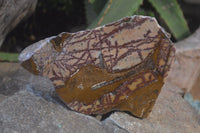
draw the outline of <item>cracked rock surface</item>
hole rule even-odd
[[[52,133],[56,132],[61,133],[98,133],[153,133],[157,132],[162,133],[200,133],[200,117],[196,110],[186,101],[182,97],[183,94],[181,80],[177,80],[177,78],[181,79],[181,77],[176,75],[181,75],[181,71],[178,72],[174,69],[180,70],[177,64],[174,65],[168,79],[163,88],[149,117],[145,119],[140,119],[133,117],[133,116],[123,112],[114,112],[104,120],[100,121],[91,116],[84,115],[67,109],[58,99],[51,82],[45,78],[33,75],[25,70],[17,63],[9,63],[1,62],[0,65],[0,132],[5,133],[11,133],[15,132],[24,133],[30,132],[45,133],[45,132]],[[179,53],[181,53],[182,49],[178,50],[178,56],[183,59]],[[187,77],[192,75],[189,73],[182,73]],[[190,50],[198,47],[191,45]],[[186,72],[186,66],[181,70]],[[176,49],[179,49],[178,44]],[[197,36],[195,33],[193,37]],[[188,48],[185,46],[187,51]]]
[[[200,130],[200,118],[195,110],[181,97],[181,91],[177,91],[180,89],[175,86],[169,85],[171,84],[166,83],[166,85],[164,86],[162,91],[156,102],[154,109],[153,109],[151,114],[148,118],[144,119],[139,119],[132,117],[131,117],[127,114],[118,113],[118,112],[111,115],[109,119],[110,119],[116,123],[116,124],[132,133],[132,132],[137,133],[156,133],[154,132],[161,133],[173,133],[177,132],[184,133],[190,133],[188,132],[198,133]]]
[[[0,132],[6,133],[17,132],[36,132],[41,133],[48,132],[63,132],[74,133],[78,132],[87,133],[101,133],[105,132],[110,133],[115,132],[119,133],[138,132],[144,133],[146,132],[151,133],[155,132],[166,133],[177,132],[186,133],[191,132],[198,133],[200,130],[200,118],[197,113],[181,96],[181,89],[167,82],[162,90],[157,102],[149,118],[141,120],[123,112],[115,112],[103,121],[100,121],[90,116],[85,115],[68,110],[58,99],[54,93],[53,86],[47,79],[35,76],[23,69],[16,63],[0,63],[0,68],[13,68],[6,71],[0,70],[0,86],[1,84],[0,93]]]
[[[33,75],[21,68],[18,63],[0,63],[0,68],[8,68],[6,73],[5,69],[1,69],[0,76],[0,86],[1,84],[0,93],[0,132],[5,133],[19,132],[22,133],[32,132],[43,133],[53,133],[58,132],[63,133],[67,132],[68,133],[104,133],[108,132],[127,133],[127,131],[117,126],[111,122],[106,121],[103,123],[96,119],[95,118],[71,111],[62,105],[54,95],[53,86],[47,79],[36,76]]]

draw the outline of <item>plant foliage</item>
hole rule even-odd
[[[188,36],[190,33],[188,26],[181,9],[179,6],[178,2],[175,0],[86,0],[84,1],[85,7],[86,18],[87,24],[89,29],[109,23],[117,20],[122,18],[126,16],[139,15],[143,15],[155,17],[156,16],[158,21],[162,17],[162,19],[165,23],[164,27],[168,27],[168,28],[176,40],[180,40]],[[38,7],[44,7],[44,11],[47,7],[48,9],[51,8],[53,12],[55,8],[69,15],[69,11],[73,8],[72,0],[50,0],[45,2],[38,1]],[[0,53],[0,61],[17,61],[17,58],[18,54],[5,53],[1,52]],[[144,7],[142,7],[143,3],[148,3],[148,6]],[[153,11],[152,9],[147,7],[151,7],[155,9]],[[159,14],[160,16],[155,15],[155,14]]]
[[[102,0],[92,0],[94,1],[85,3],[86,6],[90,6],[90,8],[93,8],[93,12],[95,12],[95,15],[91,18],[86,9],[87,20],[89,20],[89,25],[88,27],[89,29],[115,21],[126,16],[130,16],[135,14],[140,15],[138,14],[145,15],[154,16],[154,12],[152,11],[148,11],[145,9],[140,8],[144,0],[107,0],[103,7],[99,13],[94,11],[96,8],[95,3],[99,2],[101,3]],[[189,35],[190,33],[187,23],[179,6],[176,0],[148,0],[155,9],[157,13],[159,13],[161,17],[164,21],[167,26],[174,37],[178,40],[182,39]],[[90,15],[92,11],[90,10]],[[101,5],[103,5],[102,4],[98,4]]]
[[[15,53],[10,53],[0,52],[0,61],[8,61],[17,62],[18,60],[18,58],[19,54]]]

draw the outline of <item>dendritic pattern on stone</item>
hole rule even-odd
[[[167,34],[158,24],[154,18],[143,16],[133,16],[131,17],[126,17],[118,21],[90,30],[82,31],[74,33],[62,33],[57,36],[51,37],[36,43],[28,47],[20,54],[19,59],[23,67],[35,74],[48,77],[53,83],[59,96],[68,107],[75,111],[90,115],[93,114],[104,114],[114,110],[127,111],[138,117],[147,117],[151,111],[164,83],[164,80],[168,72],[175,53],[175,49]]]

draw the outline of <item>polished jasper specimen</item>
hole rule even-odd
[[[169,38],[169,36],[158,24],[154,18],[143,16],[133,16],[131,17],[126,17],[118,21],[90,30],[82,31],[74,33],[62,33],[57,36],[51,37],[36,43],[28,47],[20,54],[19,59],[23,67],[35,74],[47,77],[53,82],[57,93],[64,103],[71,109],[75,111],[90,115],[93,114],[104,114],[114,110],[128,111],[135,116],[144,118],[148,116],[151,111],[163,85],[171,64],[175,51],[174,47]]]

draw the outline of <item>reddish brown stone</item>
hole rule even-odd
[[[60,97],[70,109],[86,114],[103,114],[113,110],[128,111],[138,117],[147,117],[151,110],[157,98],[164,83],[164,80],[169,70],[172,59],[174,56],[175,50],[166,32],[159,26],[154,18],[141,16],[134,16],[132,17],[127,17],[118,21],[92,30],[82,31],[75,33],[63,33],[55,37],[48,38],[30,46],[23,51],[20,56],[19,59],[24,67],[32,73],[48,77],[53,82],[57,92]]]
[[[176,43],[175,45],[176,49],[176,55],[175,60],[172,66],[172,68],[169,75],[167,79],[172,84],[178,86],[178,87],[183,89],[186,93],[190,92],[195,100],[200,100],[200,86],[199,82],[200,78],[200,28],[198,28],[195,33],[192,34],[192,35],[185,39]]]
[[[196,100],[200,101],[200,81],[199,83],[200,79],[200,71],[199,74],[195,82],[194,83],[194,84],[191,90],[190,91],[190,92],[192,95],[194,99],[195,100]]]

